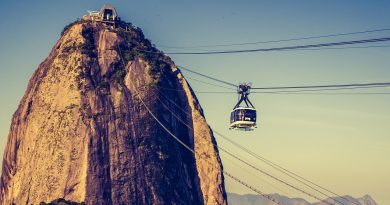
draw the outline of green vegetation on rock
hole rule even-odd
[[[130,29],[126,31],[126,30],[118,28],[117,31],[118,35],[124,40],[120,45],[120,47],[124,61],[126,63],[132,60],[136,57],[138,57],[146,61],[151,67],[149,73],[153,78],[157,84],[160,83],[161,76],[167,74],[170,70],[170,68],[173,63],[171,59],[153,46],[150,41],[151,40],[146,39],[141,29],[133,27],[129,24]]]
[[[97,57],[97,53],[96,46],[94,40],[94,28],[92,27],[88,27],[85,29],[83,29],[82,34],[86,41],[83,45],[82,48],[82,54],[86,54],[90,57],[92,58],[96,58]]]
[[[83,202],[79,203],[65,200],[66,199],[61,198],[59,199],[57,199],[49,203],[41,202],[40,205],[85,205],[87,204]]]

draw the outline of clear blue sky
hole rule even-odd
[[[305,36],[330,34],[390,27],[390,1],[331,0],[263,1],[169,1],[2,1],[0,25],[0,90],[1,94],[0,109],[0,153],[3,154],[12,115],[25,91],[29,79],[38,65],[48,55],[51,48],[58,40],[62,27],[85,14],[87,10],[98,10],[104,3],[116,7],[122,19],[142,28],[146,36],[158,45],[183,46],[234,43],[272,40]],[[199,93],[198,97],[204,109],[208,121],[212,127],[265,157],[341,194],[359,196],[370,194],[380,204],[390,204],[390,95],[322,95],[250,95],[252,101],[259,110],[260,126],[256,131],[249,133],[234,132],[227,129],[230,109],[235,105],[236,95],[218,94],[214,95]],[[381,82],[390,81],[390,48],[373,48],[367,49],[311,51],[298,51],[205,56],[170,56],[177,64],[190,67],[194,70],[232,82],[251,82],[256,86],[271,86],[312,84]],[[242,169],[226,156],[222,155],[226,170],[252,183],[267,193],[278,192],[293,197],[302,195],[246,168]],[[390,32],[377,33],[300,42],[260,45],[256,47],[264,47],[390,36]],[[246,189],[227,179],[227,191],[239,193],[251,193]],[[218,88],[209,87],[189,80],[196,91],[223,91]],[[217,137],[219,144],[254,161]],[[187,72],[188,77],[199,78]],[[380,89],[374,91],[390,91],[390,89]],[[260,167],[265,165],[256,162]]]

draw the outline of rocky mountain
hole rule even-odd
[[[159,51],[145,38],[141,30],[121,21],[122,26],[108,29],[100,22],[81,20],[67,26],[62,35],[47,58],[41,63],[30,79],[26,92],[13,116],[4,155],[0,185],[0,204],[35,204],[52,202],[61,198],[75,203],[102,204],[227,204],[222,171],[222,166],[214,137],[204,117],[202,109],[190,86],[170,58]],[[194,155],[173,139],[153,117],[160,120],[163,125],[191,148],[195,150]],[[186,124],[194,129],[189,129]]]
[[[274,205],[274,203],[268,200],[261,196],[257,195],[249,194],[241,195],[232,193],[228,193],[228,201],[230,205]],[[320,202],[310,203],[304,199],[300,198],[290,198],[282,195],[276,194],[270,194],[273,198],[282,203],[286,205],[329,205],[324,202]],[[343,197],[349,199],[347,200],[340,197],[333,198],[341,202],[345,205],[378,205],[368,194],[360,198],[354,198],[350,196],[343,196]],[[334,200],[329,198],[325,200],[330,203],[334,203]]]

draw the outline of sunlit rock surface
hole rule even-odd
[[[130,31],[118,30],[107,31],[100,23],[77,22],[65,31],[46,59],[39,66],[31,78],[24,96],[13,117],[4,156],[0,186],[0,204],[38,204],[43,201],[48,202],[61,198],[79,203],[98,204],[227,204],[221,162],[213,135],[203,115],[203,111],[189,85],[169,57],[158,52],[143,35],[140,29],[131,27]],[[155,121],[141,102],[140,98],[144,101],[151,111],[170,131],[195,150],[195,156],[178,143]],[[139,50],[155,51],[158,53],[143,53]],[[178,121],[174,115],[180,118],[183,122]],[[173,111],[173,115],[167,108]]]

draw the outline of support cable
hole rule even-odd
[[[179,55],[203,55],[224,54],[242,53],[263,52],[278,51],[293,50],[315,48],[329,47],[346,45],[363,44],[370,43],[383,42],[390,41],[390,37],[384,37],[382,38],[366,39],[358,40],[346,41],[336,42],[326,43],[314,44],[302,45],[288,46],[282,47],[262,48],[254,49],[232,50],[213,51],[197,52],[167,52],[164,54]],[[156,53],[160,54],[162,52],[149,51],[147,50],[137,49],[138,51],[146,53]]]
[[[237,90],[231,87],[228,87],[215,84],[207,82],[193,78],[189,77],[186,77],[186,79],[190,79],[197,82],[213,86],[222,88],[230,90],[235,90],[235,91]]]
[[[252,176],[255,175],[258,180],[263,182],[267,184],[271,187],[277,190],[281,193],[282,193],[286,196],[292,197],[292,195],[281,188],[277,186],[273,183],[263,178],[262,178],[256,174],[252,172],[252,170],[247,169],[247,167],[242,166],[233,159],[229,157],[222,154],[221,157],[222,161],[228,161],[228,164],[230,164],[234,166],[235,167],[239,168],[240,171],[244,171],[248,174]],[[241,158],[243,158],[243,157],[239,155],[237,153],[235,154]],[[254,180],[253,183],[255,183],[255,182]],[[257,183],[258,183],[258,181],[256,182]]]
[[[250,89],[259,90],[279,90],[281,91],[266,92],[262,92],[256,91],[250,93],[282,93],[295,92],[316,91],[335,90],[350,89],[371,88],[386,87],[390,87],[390,82],[379,82],[375,83],[362,83],[340,84],[333,84],[323,85],[291,86],[286,86],[264,87],[253,87]],[[203,77],[222,83],[232,86],[237,87],[235,84],[212,77],[192,70],[191,69],[180,66],[177,67],[184,70],[185,70]],[[291,89],[308,89],[306,90],[297,90],[287,91]],[[202,83],[206,83],[207,82],[201,81],[196,79],[197,81]],[[327,88],[325,89],[313,89],[315,88]],[[216,86],[218,85],[212,84]]]
[[[266,175],[271,178],[296,190],[302,193],[315,199],[323,202],[330,205],[333,205],[333,203],[329,203],[329,202],[314,195],[296,186],[292,185],[289,183],[274,176],[260,169],[246,161],[237,157],[226,150],[220,147],[218,148],[230,156],[234,158],[252,168]],[[343,203],[333,198],[329,198],[331,199],[338,203],[343,205]],[[324,194],[321,192],[320,192],[320,193]]]
[[[294,89],[303,89],[322,88],[338,88],[353,87],[357,87],[362,88],[374,86],[381,86],[385,87],[390,86],[390,82],[381,82],[377,83],[359,83],[345,84],[341,84],[321,85],[317,85],[297,86],[289,86],[269,87],[254,87],[250,89],[259,90],[267,90]],[[313,90],[308,90],[311,91]]]
[[[376,32],[389,31],[390,29],[390,28],[379,28],[381,29],[376,29],[360,31],[342,33],[323,35],[315,36],[303,37],[299,37],[286,39],[274,40],[264,41],[250,42],[240,43],[224,44],[208,45],[188,46],[169,46],[159,45],[159,47],[166,48],[176,48],[180,49],[195,48],[202,48],[223,47],[233,46],[252,45],[261,44],[274,43],[285,42],[303,40],[315,39],[324,38],[334,37],[352,35],[370,33]]]
[[[192,70],[181,66],[176,66],[179,68],[198,75],[212,80],[228,85],[236,88],[237,86],[237,85],[226,81],[220,80],[216,78],[209,76],[206,75]]]
[[[212,131],[227,141],[244,151],[254,157],[260,160],[279,171],[296,180],[301,183],[318,192],[330,198],[331,198],[331,197],[319,190],[314,187],[312,186],[314,186],[334,195],[350,202],[356,205],[360,205],[355,202],[330,190],[311,181],[302,177],[295,173],[290,171],[283,167],[263,157],[233,141],[227,137],[218,132],[214,130]],[[342,203],[338,201],[338,202],[342,204]],[[334,201],[335,199],[332,198]]]
[[[256,94],[288,94],[315,95],[390,95],[390,92],[319,92],[319,91],[340,90],[362,89],[375,88],[379,88],[390,87],[390,86],[373,86],[369,87],[364,87],[342,88],[323,89],[303,90],[296,90],[290,91],[292,90],[282,91],[284,90],[278,91],[267,91],[251,92],[251,94],[255,93]],[[214,94],[237,94],[237,92],[229,91],[194,91],[195,93]],[[170,88],[165,87],[156,85],[159,88],[164,90],[177,91],[183,91],[182,89],[178,89]],[[310,92],[312,91],[317,91],[315,92]]]

